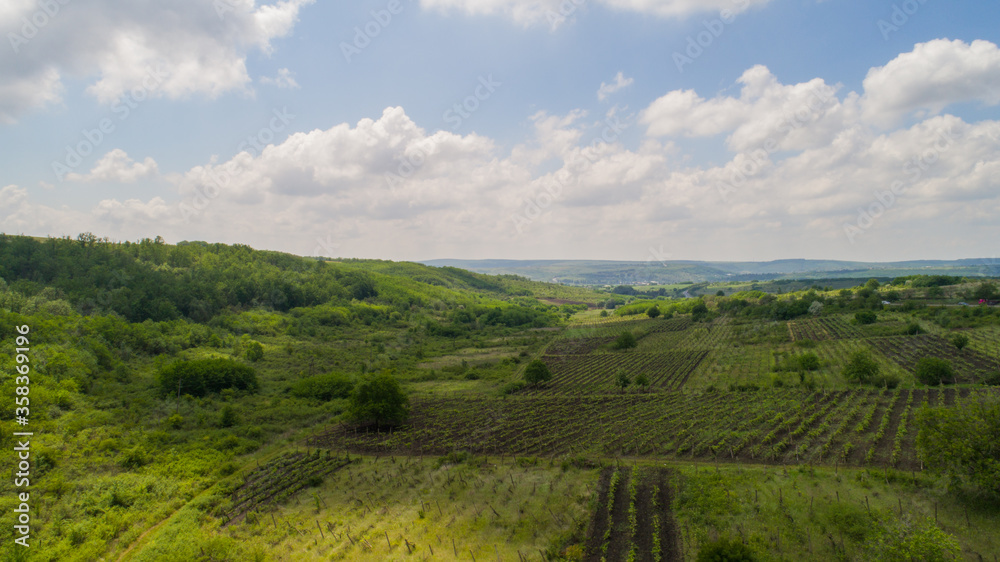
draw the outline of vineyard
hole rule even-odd
[[[231,493],[230,499],[231,507],[225,514],[226,525],[238,523],[251,512],[256,513],[270,505],[280,504],[309,485],[315,485],[322,480],[324,476],[349,464],[349,460],[332,456],[329,451],[322,451],[317,449],[313,454],[299,453],[290,453],[280,456],[257,468],[246,476],[242,485]]]
[[[440,455],[461,451],[479,455],[636,457],[717,460],[734,462],[840,464],[908,469],[917,467],[911,411],[914,403],[950,404],[973,390],[902,390],[804,391],[796,389],[783,389],[766,392],[739,392],[699,393],[667,392],[644,394],[588,396],[527,396],[502,399],[480,398],[427,398],[414,403],[409,424],[389,433],[357,432],[345,425],[331,427],[309,439],[308,445],[355,453],[379,454]]]
[[[680,389],[690,375],[709,353],[705,351],[675,351],[660,353],[635,353],[547,356],[543,359],[553,373],[553,382],[548,386],[556,391],[565,392],[569,390],[610,392],[614,389],[617,373],[623,371],[632,376],[644,375],[648,377],[651,388]]]
[[[598,486],[598,502],[588,528],[584,560],[598,562],[605,560],[626,560],[630,562],[656,562],[680,559],[679,540],[671,510],[672,499],[668,470],[634,467],[628,468],[619,466],[615,468],[609,467],[602,470]]]
[[[947,340],[937,335],[924,334],[916,336],[902,336],[870,339],[871,344],[885,355],[908,370],[913,370],[920,359],[924,357],[936,357],[948,360],[955,369],[957,382],[977,382],[982,377],[1000,370],[1000,360],[988,356],[974,349],[959,350]]]

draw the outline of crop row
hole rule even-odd
[[[835,448],[847,463],[864,464],[867,449],[897,431],[887,419],[896,400],[913,400],[905,389],[890,396],[884,391],[825,392],[807,393],[794,388],[765,392],[723,392],[700,394],[677,392],[623,395],[514,396],[503,399],[477,398],[430,398],[413,401],[410,424],[390,433],[356,432],[344,425],[329,428],[316,441],[326,448],[368,453],[439,454],[461,451],[485,455],[554,456],[566,455],[635,456],[781,462],[834,462],[829,455]],[[895,460],[901,466],[913,466],[916,460],[909,439],[902,440]],[[956,389],[928,390],[933,404],[945,393],[954,394]]]
[[[618,374],[623,373],[633,380],[641,374],[646,376],[652,388],[680,388],[708,353],[676,351],[661,353],[627,353],[582,355],[544,356],[543,360],[554,374],[549,388],[560,390],[572,390],[578,392],[608,392],[614,390]]]

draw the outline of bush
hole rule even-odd
[[[197,360],[177,362],[161,370],[157,375],[162,393],[166,395],[177,393],[200,397],[230,388],[252,392],[257,392],[259,385],[255,371],[248,366],[229,359],[201,359]]]
[[[954,373],[951,364],[946,360],[934,357],[924,357],[918,361],[915,371],[915,375],[918,381],[927,385],[936,385],[950,383],[954,383]]]
[[[339,373],[328,373],[304,378],[294,383],[291,388],[292,395],[302,398],[313,398],[325,401],[336,399],[344,399],[349,397],[354,387],[354,380],[347,375]]]
[[[820,367],[820,361],[818,356],[814,353],[806,353],[797,357],[797,361],[801,370],[808,371],[817,371]]]
[[[402,423],[409,415],[409,400],[398,381],[390,372],[382,372],[362,379],[355,387],[350,397],[350,403],[347,414],[348,418],[358,423],[374,422],[377,429],[383,424]]]
[[[850,358],[842,373],[845,379],[850,382],[865,384],[871,384],[875,382],[880,373],[880,367],[868,351],[860,350],[852,353]]]
[[[248,360],[252,362],[257,362],[264,358],[264,350],[263,345],[256,341],[251,341],[248,345],[246,350],[245,355]]]
[[[969,338],[964,334],[956,334],[950,340],[953,345],[960,351],[964,349],[969,343]]]
[[[223,428],[229,428],[235,426],[239,421],[239,417],[235,409],[232,405],[228,404],[222,408],[220,415],[220,420],[219,425]]]
[[[633,348],[637,346],[637,341],[634,335],[628,331],[624,331],[614,342],[613,347],[620,350]]]
[[[651,306],[646,312],[646,313],[649,318],[654,319],[658,317],[661,313],[657,306]]]
[[[865,311],[860,311],[855,314],[855,323],[862,325],[868,325],[873,324],[877,321],[877,317],[876,313],[870,310],[863,310]]]
[[[709,542],[703,545],[698,553],[697,562],[756,562],[758,558],[753,550],[739,541],[725,539]]]
[[[918,323],[912,322],[907,325],[904,331],[904,334],[909,335],[918,335],[923,333],[926,331]]]
[[[552,376],[551,372],[547,365],[540,360],[536,359],[529,363],[526,368],[523,375],[526,383],[532,385],[534,385],[551,380]]]
[[[508,395],[513,394],[521,390],[526,387],[525,383],[521,381],[514,381],[504,385],[500,391],[502,395]]]

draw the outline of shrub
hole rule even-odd
[[[869,352],[862,350],[853,352],[842,373],[845,379],[850,382],[868,384],[875,382],[880,372],[880,368]]]
[[[235,426],[239,421],[239,417],[235,409],[232,405],[228,404],[221,409],[219,425],[223,428],[229,428]]]
[[[246,350],[245,355],[248,360],[252,362],[257,362],[264,358],[264,350],[263,345],[256,341],[251,341],[248,345]]]
[[[724,538],[716,541],[712,541],[704,544],[698,552],[697,562],[755,562],[759,560],[754,551],[740,541],[730,540]]]
[[[302,398],[314,398],[325,401],[348,398],[354,387],[354,380],[347,375],[339,373],[328,373],[304,378],[294,383],[291,388],[292,395]]]
[[[805,371],[817,371],[820,367],[820,361],[818,356],[814,353],[806,353],[797,357],[797,361],[801,369]]]
[[[651,306],[646,312],[646,313],[649,318],[654,319],[658,317],[661,313],[657,306]]]
[[[230,388],[257,392],[259,385],[255,371],[248,366],[229,359],[202,359],[177,362],[161,370],[157,375],[162,393],[167,395],[178,392],[198,397]]]
[[[904,331],[905,335],[918,335],[923,333],[926,331],[918,323],[912,322],[907,325]]]
[[[954,382],[954,373],[951,364],[946,360],[934,357],[924,357],[918,361],[915,371],[915,375],[918,381],[924,384],[931,385],[936,385]]]
[[[620,350],[633,348],[637,346],[637,341],[634,335],[628,331],[624,331],[614,342],[613,347]]]
[[[855,314],[855,323],[862,325],[868,325],[873,324],[877,321],[877,317],[876,313],[870,310],[863,310],[865,311],[860,311]]]
[[[386,423],[391,424],[403,422],[409,415],[409,400],[398,381],[390,372],[382,372],[362,379],[355,387],[350,397],[350,404],[348,410],[348,417],[352,420],[359,423],[374,422],[377,428]]]
[[[506,384],[502,387],[500,391],[502,395],[508,395],[513,394],[521,390],[526,387],[525,383],[521,381],[514,381]]]
[[[551,380],[552,376],[551,372],[547,365],[543,362],[541,360],[535,359],[528,364],[524,372],[524,379],[527,384],[534,385]]]
[[[969,338],[964,334],[956,334],[950,340],[953,345],[960,351],[964,349],[969,343]]]

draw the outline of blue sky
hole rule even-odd
[[[0,27],[8,41],[0,49],[0,232],[59,236],[88,231],[115,239],[210,240],[313,255],[399,259],[516,258],[765,260],[796,257],[865,260],[996,257],[1000,206],[1000,4],[983,2],[806,0],[385,0],[362,2],[208,0],[54,3],[49,14],[34,0],[16,0],[0,10]],[[76,160],[66,147],[90,152]]]

